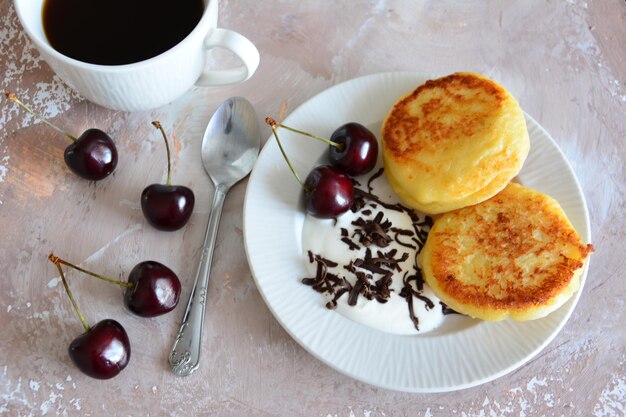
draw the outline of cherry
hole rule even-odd
[[[313,169],[307,177],[304,183],[301,180],[286,154],[283,148],[277,133],[277,123],[268,117],[266,121],[271,127],[280,150],[291,171],[303,189],[305,207],[308,213],[319,218],[334,218],[346,212],[352,206],[353,200],[353,184],[350,178],[345,174],[336,168],[329,166],[319,166]]]
[[[93,128],[87,130],[77,138],[37,115],[34,111],[19,100],[13,93],[9,92],[5,96],[16,103],[45,124],[61,133],[73,141],[64,151],[64,159],[67,165],[74,173],[83,178],[90,180],[99,180],[103,179],[109,175],[115,170],[118,160],[118,156],[116,147],[113,141],[106,133],[101,130]]]
[[[87,130],[74,142],[67,147],[64,152],[64,159],[69,168],[75,173],[81,177],[91,180],[99,180],[108,176],[115,168],[118,160],[116,147],[111,139],[106,133],[98,129],[92,128]]]
[[[170,268],[156,261],[142,261],[132,269],[127,282],[113,279],[94,273],[64,260],[50,253],[49,260],[58,265],[62,264],[79,271],[107,282],[121,286],[125,288],[124,303],[129,310],[137,315],[144,317],[153,317],[167,313],[174,309],[178,302],[181,289],[181,285],[177,276]]]
[[[69,353],[70,357],[76,366],[84,373],[94,378],[101,379],[108,379],[115,376],[126,367],[129,361],[131,352],[129,340],[126,332],[122,326],[117,321],[110,319],[106,319],[101,321],[81,335],[74,339],[69,346]]]
[[[144,189],[141,196],[141,205],[144,216],[152,226],[160,230],[167,231],[174,231],[180,229],[186,224],[192,213],[195,200],[193,192],[188,188],[184,186],[177,186],[158,184],[152,184]]]
[[[378,155],[378,143],[374,134],[364,126],[356,122],[352,122],[340,126],[331,136],[330,141],[344,146],[330,146],[329,151],[329,158],[331,165],[342,170],[349,175],[356,176],[362,175],[371,171],[376,164]]]
[[[154,317],[168,312],[174,309],[178,303],[181,287],[180,281],[174,272],[166,266],[160,263],[153,261],[145,261],[136,265],[131,271],[128,278],[128,282],[134,285],[126,290],[124,298],[125,304],[131,311],[140,316],[147,317]]]
[[[168,141],[165,133],[160,123],[157,121],[151,123],[161,131],[165,142],[167,154],[167,184],[153,184],[146,187],[143,191],[141,197],[141,205],[144,216],[151,225],[159,230],[170,231],[174,231],[183,227],[189,219],[192,213],[195,201],[195,197],[191,189],[185,186],[171,185],[171,176],[170,153]]]
[[[109,379],[120,373],[129,363],[131,351],[128,336],[124,328],[117,321],[110,319],[106,319],[99,322],[94,326],[90,327],[76,302],[70,289],[61,266],[63,262],[52,254],[48,257],[58,269],[65,290],[86,332],[75,338],[70,344],[68,351],[70,357],[74,364],[86,375],[99,379]]]
[[[346,174],[334,167],[327,165],[323,165],[314,168],[307,177],[304,183],[304,201],[307,212],[315,217],[324,218],[334,218],[344,213],[349,210],[353,203],[353,184],[350,178]]]
[[[271,126],[282,127],[286,129],[321,141],[329,145],[329,162],[333,166],[352,176],[364,175],[372,170],[376,164],[378,155],[378,143],[374,134],[364,126],[355,122],[345,124],[336,129],[331,136],[330,140],[307,132],[292,128],[276,121],[272,117],[267,117],[265,122]]]

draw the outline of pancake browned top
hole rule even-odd
[[[529,140],[523,113],[516,100],[506,89],[495,82],[478,74],[468,73],[456,73],[445,77],[428,81],[400,99],[389,112],[382,126],[382,149],[387,178],[394,190],[405,203],[421,211],[431,214],[446,212],[483,201],[499,192],[520,170],[529,150]]]
[[[482,203],[442,215],[435,222],[420,257],[425,279],[437,296],[457,311],[487,320],[497,320],[507,317],[523,320],[544,316],[567,300],[578,288],[578,278],[575,273],[582,268],[584,261],[593,250],[593,245],[583,243],[556,201],[548,196],[517,184],[510,184],[501,193]]]
[[[468,73],[457,73],[434,80],[429,80],[397,102],[385,121],[382,132],[385,142],[394,158],[402,160],[413,159],[412,155],[428,150],[432,151],[447,147],[475,134],[482,126],[485,119],[502,107],[502,103],[508,96],[506,90],[490,80]]]

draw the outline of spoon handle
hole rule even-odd
[[[206,297],[213,252],[223,205],[228,188],[219,184],[215,189],[212,209],[210,214],[201,256],[193,287],[181,325],[169,356],[169,364],[172,372],[178,376],[185,376],[190,374],[198,368],[200,356]]]

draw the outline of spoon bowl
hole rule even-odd
[[[231,186],[248,175],[257,158],[260,144],[260,128],[255,110],[249,101],[241,97],[233,97],[223,102],[218,108],[210,120],[203,138],[201,153],[204,169],[216,185],[219,183]]]
[[[206,231],[200,260],[194,283],[183,319],[169,356],[169,364],[172,371],[179,376],[186,376],[196,370],[199,366],[206,297],[213,252],[225,196],[230,188],[249,174],[257,158],[260,145],[260,128],[255,110],[248,100],[241,97],[234,97],[226,100],[220,105],[211,118],[204,135],[201,151],[203,166],[215,186],[213,204]]]

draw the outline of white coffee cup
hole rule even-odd
[[[259,52],[249,40],[240,34],[230,30],[217,28],[218,0],[205,0],[205,10],[201,19],[192,32],[177,45],[165,52],[152,58],[135,63],[123,65],[99,65],[82,62],[61,54],[50,45],[44,33],[42,18],[42,10],[43,0],[14,0],[16,12],[26,32],[35,45],[44,59],[61,79],[87,99],[108,108],[127,111],[146,110],[166,104],[181,96],[195,84],[205,86],[217,86],[243,82],[252,76],[259,64]],[[206,55],[208,50],[215,47],[221,47],[230,50],[242,60],[243,66],[231,69],[219,70],[206,69]]]

